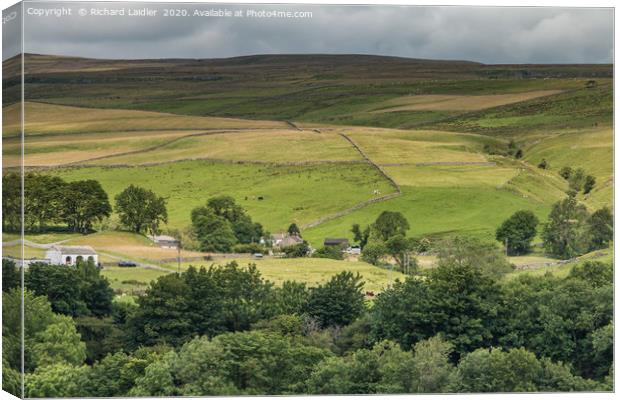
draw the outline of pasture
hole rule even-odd
[[[38,258],[36,259],[44,258],[46,250],[35,247],[24,245],[23,249],[24,253],[24,258],[29,259]],[[2,255],[18,259],[22,258],[22,250],[20,244],[9,246],[2,246]]]
[[[160,276],[168,274],[163,271],[138,267],[133,267],[129,268],[125,267],[103,267],[101,274],[108,279],[110,285],[117,293],[134,294],[143,293],[151,282],[157,279]]]
[[[403,111],[473,111],[520,102],[540,97],[548,96],[560,93],[562,92],[558,90],[543,90],[539,91],[529,91],[520,93],[500,94],[474,95],[419,95],[398,97],[381,103],[379,108],[374,113],[394,112]]]
[[[352,240],[351,226],[355,223],[365,226],[373,222],[383,210],[400,211],[408,220],[411,227],[408,233],[414,237],[453,235],[457,234],[474,236],[485,240],[494,241],[495,230],[502,222],[516,211],[525,209],[533,211],[541,221],[546,219],[554,198],[547,198],[545,202],[538,202],[503,188],[494,188],[487,185],[467,187],[415,187],[403,186],[403,195],[383,202],[370,205],[341,218],[327,222],[304,231],[304,237],[314,245],[321,244],[324,237],[346,237]]]
[[[401,163],[412,164],[434,162],[487,162],[482,152],[483,147],[485,143],[499,143],[500,141],[478,135],[464,134],[423,130],[419,131],[411,131],[387,129],[371,129],[351,128],[343,131],[361,147],[374,162],[387,165]]]
[[[347,135],[373,163],[377,164],[403,189],[400,196],[361,207],[345,215],[302,230],[302,236],[318,249],[326,237],[352,237],[352,224],[370,225],[383,210],[399,211],[410,221],[410,236],[469,235],[491,241],[500,223],[517,210],[531,210],[544,222],[554,202],[564,197],[568,185],[557,173],[562,166],[582,167],[598,181],[591,194],[578,197],[592,210],[612,203],[613,183],[612,83],[610,66],[490,66],[465,62],[414,60],[366,56],[257,56],[228,60],[185,60],[180,69],[175,59],[146,62],[93,60],[30,55],[32,78],[42,83],[27,84],[25,166],[69,180],[98,179],[114,204],[114,197],[132,183],[146,188],[167,199],[168,228],[183,229],[190,225],[190,211],[214,196],[230,195],[271,233],[282,232],[294,221],[301,227],[396,190],[341,134]],[[119,218],[115,215],[97,227],[102,231],[85,236],[58,231],[26,235],[26,239],[45,244],[67,239],[67,245],[90,245],[102,253],[102,261],[113,262],[119,258],[157,264],[176,256],[176,250],[159,248],[142,236],[116,230]],[[362,272],[371,290],[380,290],[389,280],[388,271],[363,263],[316,259],[241,259],[240,264],[255,262],[267,278],[279,284],[287,278],[315,284],[348,267]],[[19,104],[4,106],[3,160],[5,168],[20,165]],[[104,270],[116,290],[142,290],[150,280],[164,272],[146,268],[120,269],[113,267]],[[522,159],[485,153],[485,147],[505,148],[512,139],[525,153]],[[153,85],[135,81],[136,74],[158,81]],[[543,157],[551,164],[547,171],[535,168]],[[527,263],[544,255],[534,254],[514,262]],[[6,91],[7,99],[17,99],[14,86]],[[205,254],[183,250],[183,257],[197,257]],[[424,258],[423,267],[432,267],[432,258]],[[3,240],[12,240],[17,236],[3,233]],[[166,66],[171,74],[156,72]]]
[[[197,267],[201,266],[220,265],[235,261],[241,266],[255,264],[263,277],[278,286],[285,281],[296,281],[306,283],[309,287],[324,283],[329,280],[332,276],[344,271],[350,271],[361,275],[365,283],[364,287],[366,291],[380,292],[397,279],[403,280],[405,276],[399,272],[378,267],[359,261],[346,261],[317,258],[268,258],[262,259],[228,258],[224,260],[217,260],[206,262],[190,262],[182,263],[181,267],[184,271],[191,265]],[[168,267],[173,271],[177,270],[177,264],[169,264]]]
[[[156,112],[140,111],[117,109],[103,109],[78,107],[40,103],[27,101],[24,105],[25,109],[25,136],[39,135],[66,134],[133,131],[162,130],[186,130],[259,128],[283,128],[287,127],[286,123],[274,121],[249,121],[240,119],[228,118],[185,116]],[[3,115],[8,119],[8,123],[3,124],[3,137],[16,136],[19,132],[19,119],[15,116],[19,114],[20,104],[14,104],[3,108]]]
[[[117,154],[132,153],[163,145],[186,135],[199,133],[201,131],[131,131],[129,132],[117,132],[97,133],[81,135],[41,135],[28,138],[24,147],[24,165],[29,167],[48,166],[57,166],[67,164],[85,162],[94,159],[113,156]],[[7,167],[20,165],[21,146],[18,138],[4,139],[3,148],[3,155],[6,168]]]
[[[588,261],[595,261],[607,263],[613,263],[614,260],[613,247],[607,249],[599,250],[584,255],[571,262],[563,264],[558,264],[551,266],[532,268],[534,269],[521,269],[508,274],[503,278],[506,280],[511,280],[523,275],[540,276],[548,274],[561,278],[568,276],[572,268]]]
[[[310,131],[299,131],[289,130],[236,131],[223,133],[191,135],[153,150],[140,153],[97,160],[88,163],[98,165],[131,164],[139,164],[185,160],[192,159],[209,159],[256,162],[291,163],[325,162],[330,161],[361,162],[362,158],[356,150],[341,136],[332,134],[320,134]]]
[[[230,195],[247,210],[254,220],[263,224],[270,232],[280,232],[293,222],[302,225],[376,197],[394,191],[388,181],[373,168],[365,164],[342,164],[299,166],[263,165],[209,162],[205,161],[186,161],[152,166],[108,168],[104,167],[74,168],[51,171],[69,181],[87,179],[96,176],[111,199],[132,183],[152,190],[167,200],[169,227],[184,228],[190,224],[190,213],[193,208],[204,205],[209,198],[218,195]],[[378,190],[380,194],[375,194],[373,190]]]
[[[525,160],[533,164],[537,163],[544,158],[548,161],[553,171],[558,172],[563,166],[568,166],[574,169],[580,167],[595,177],[597,183],[593,191],[588,195],[582,198],[587,205],[592,208],[599,208],[605,205],[611,206],[613,191],[613,132],[611,126],[578,130],[558,131],[542,137],[536,137],[534,143],[527,147]]]

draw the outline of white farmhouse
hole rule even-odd
[[[84,261],[91,261],[98,265],[98,255],[92,247],[88,246],[53,246],[46,251],[45,258],[49,259],[51,264],[60,265],[74,265],[79,262]]]

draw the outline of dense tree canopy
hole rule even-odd
[[[395,284],[379,294],[371,305],[365,301],[360,277],[346,271],[312,288],[297,282],[286,282],[277,287],[263,279],[255,266],[241,267],[234,263],[160,276],[135,303],[115,301],[108,305],[108,295],[98,295],[95,283],[106,287],[96,268],[33,265],[26,273],[25,311],[26,396],[69,396],[73,397],[340,394],[609,390],[613,387],[613,266],[602,262],[585,262],[573,267],[565,277],[523,275],[509,280],[493,273],[490,263],[506,261],[493,255],[475,258],[474,252],[490,250],[476,241],[459,240],[442,254],[438,267]],[[8,284],[3,289],[3,387],[19,395],[21,293],[14,278],[19,272],[6,261]]]
[[[569,368],[561,364],[556,364],[547,359],[539,360],[533,353],[522,348],[510,349],[507,353],[495,348],[490,350],[480,349],[466,355],[459,363],[455,383],[455,390],[463,392],[531,392],[593,390],[597,388],[596,383],[572,375]]]
[[[427,279],[408,278],[405,282],[398,282],[391,288],[383,292],[377,297],[373,310],[374,333],[379,338],[398,341],[404,348],[409,349],[419,341],[442,333],[455,347],[456,354],[462,354],[491,343],[494,337],[493,333],[496,328],[500,293],[499,288],[494,281],[472,266],[455,264],[440,266],[431,272]]]
[[[8,259],[2,258],[2,290],[5,291],[16,288],[21,287],[21,271],[17,267],[14,261]]]
[[[293,236],[297,236],[301,237],[301,232],[299,228],[296,223],[293,223],[288,227],[287,232],[288,234]]]
[[[352,227],[351,231],[354,235],[354,241],[358,243],[359,243],[361,249],[365,249],[364,248],[368,242],[368,241],[370,234],[370,226],[368,226],[362,230],[359,224],[353,224]]]
[[[84,262],[77,265],[51,265],[43,263],[34,263],[30,265],[25,274],[25,287],[38,295],[47,296],[50,300],[54,312],[72,316],[78,316],[93,315],[98,317],[110,315],[112,308],[113,291],[105,277],[101,276],[99,268],[88,262]]]
[[[68,184],[59,177],[29,173],[24,178],[25,185],[24,200],[24,229],[27,231],[43,231],[48,224],[61,222],[59,217],[65,212],[65,205],[71,204]]]
[[[219,333],[247,329],[255,322],[270,315],[271,311],[267,304],[271,299],[271,284],[263,280],[255,267],[241,268],[234,262],[222,267],[202,268],[198,270],[191,268],[181,275],[172,274],[161,277],[147,290],[147,295],[139,299],[139,308],[129,322],[133,330],[135,345],[170,344],[177,346],[197,335],[213,336]]]
[[[9,172],[3,173],[2,180],[2,226],[4,232],[18,232],[21,228],[22,185],[20,173]]]
[[[361,315],[364,309],[364,295],[362,291],[363,283],[359,274],[355,275],[351,272],[346,271],[335,275],[331,280],[324,284],[311,289],[307,307],[307,311],[309,315],[317,319],[322,326],[342,326],[351,323]]]

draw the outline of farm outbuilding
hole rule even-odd
[[[156,244],[163,248],[177,248],[179,244],[179,241],[175,238],[171,236],[165,235],[157,235],[155,236],[150,236],[151,240]]]
[[[99,264],[98,255],[92,247],[88,246],[53,246],[46,251],[45,258],[48,259],[51,264],[62,265],[74,265],[80,262],[87,261],[92,261],[95,265]]]
[[[349,240],[345,238],[326,238],[324,241],[324,246],[338,246],[344,248],[348,248],[349,246]]]

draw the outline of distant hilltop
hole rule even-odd
[[[214,70],[236,74],[246,73],[279,76],[283,74],[294,76],[305,76],[321,80],[347,78],[386,80],[399,79],[450,79],[467,77],[504,78],[532,78],[613,77],[613,64],[500,64],[494,65],[462,60],[433,60],[373,55],[351,54],[279,54],[251,55],[227,58],[207,59],[153,59],[115,60],[36,54],[25,54],[24,61],[26,75],[77,73],[93,73],[104,74],[111,71],[132,71],[147,75],[156,74],[163,70],[179,72],[189,74],[205,73]],[[21,73],[21,56],[16,56],[3,61],[4,80],[17,76]]]

